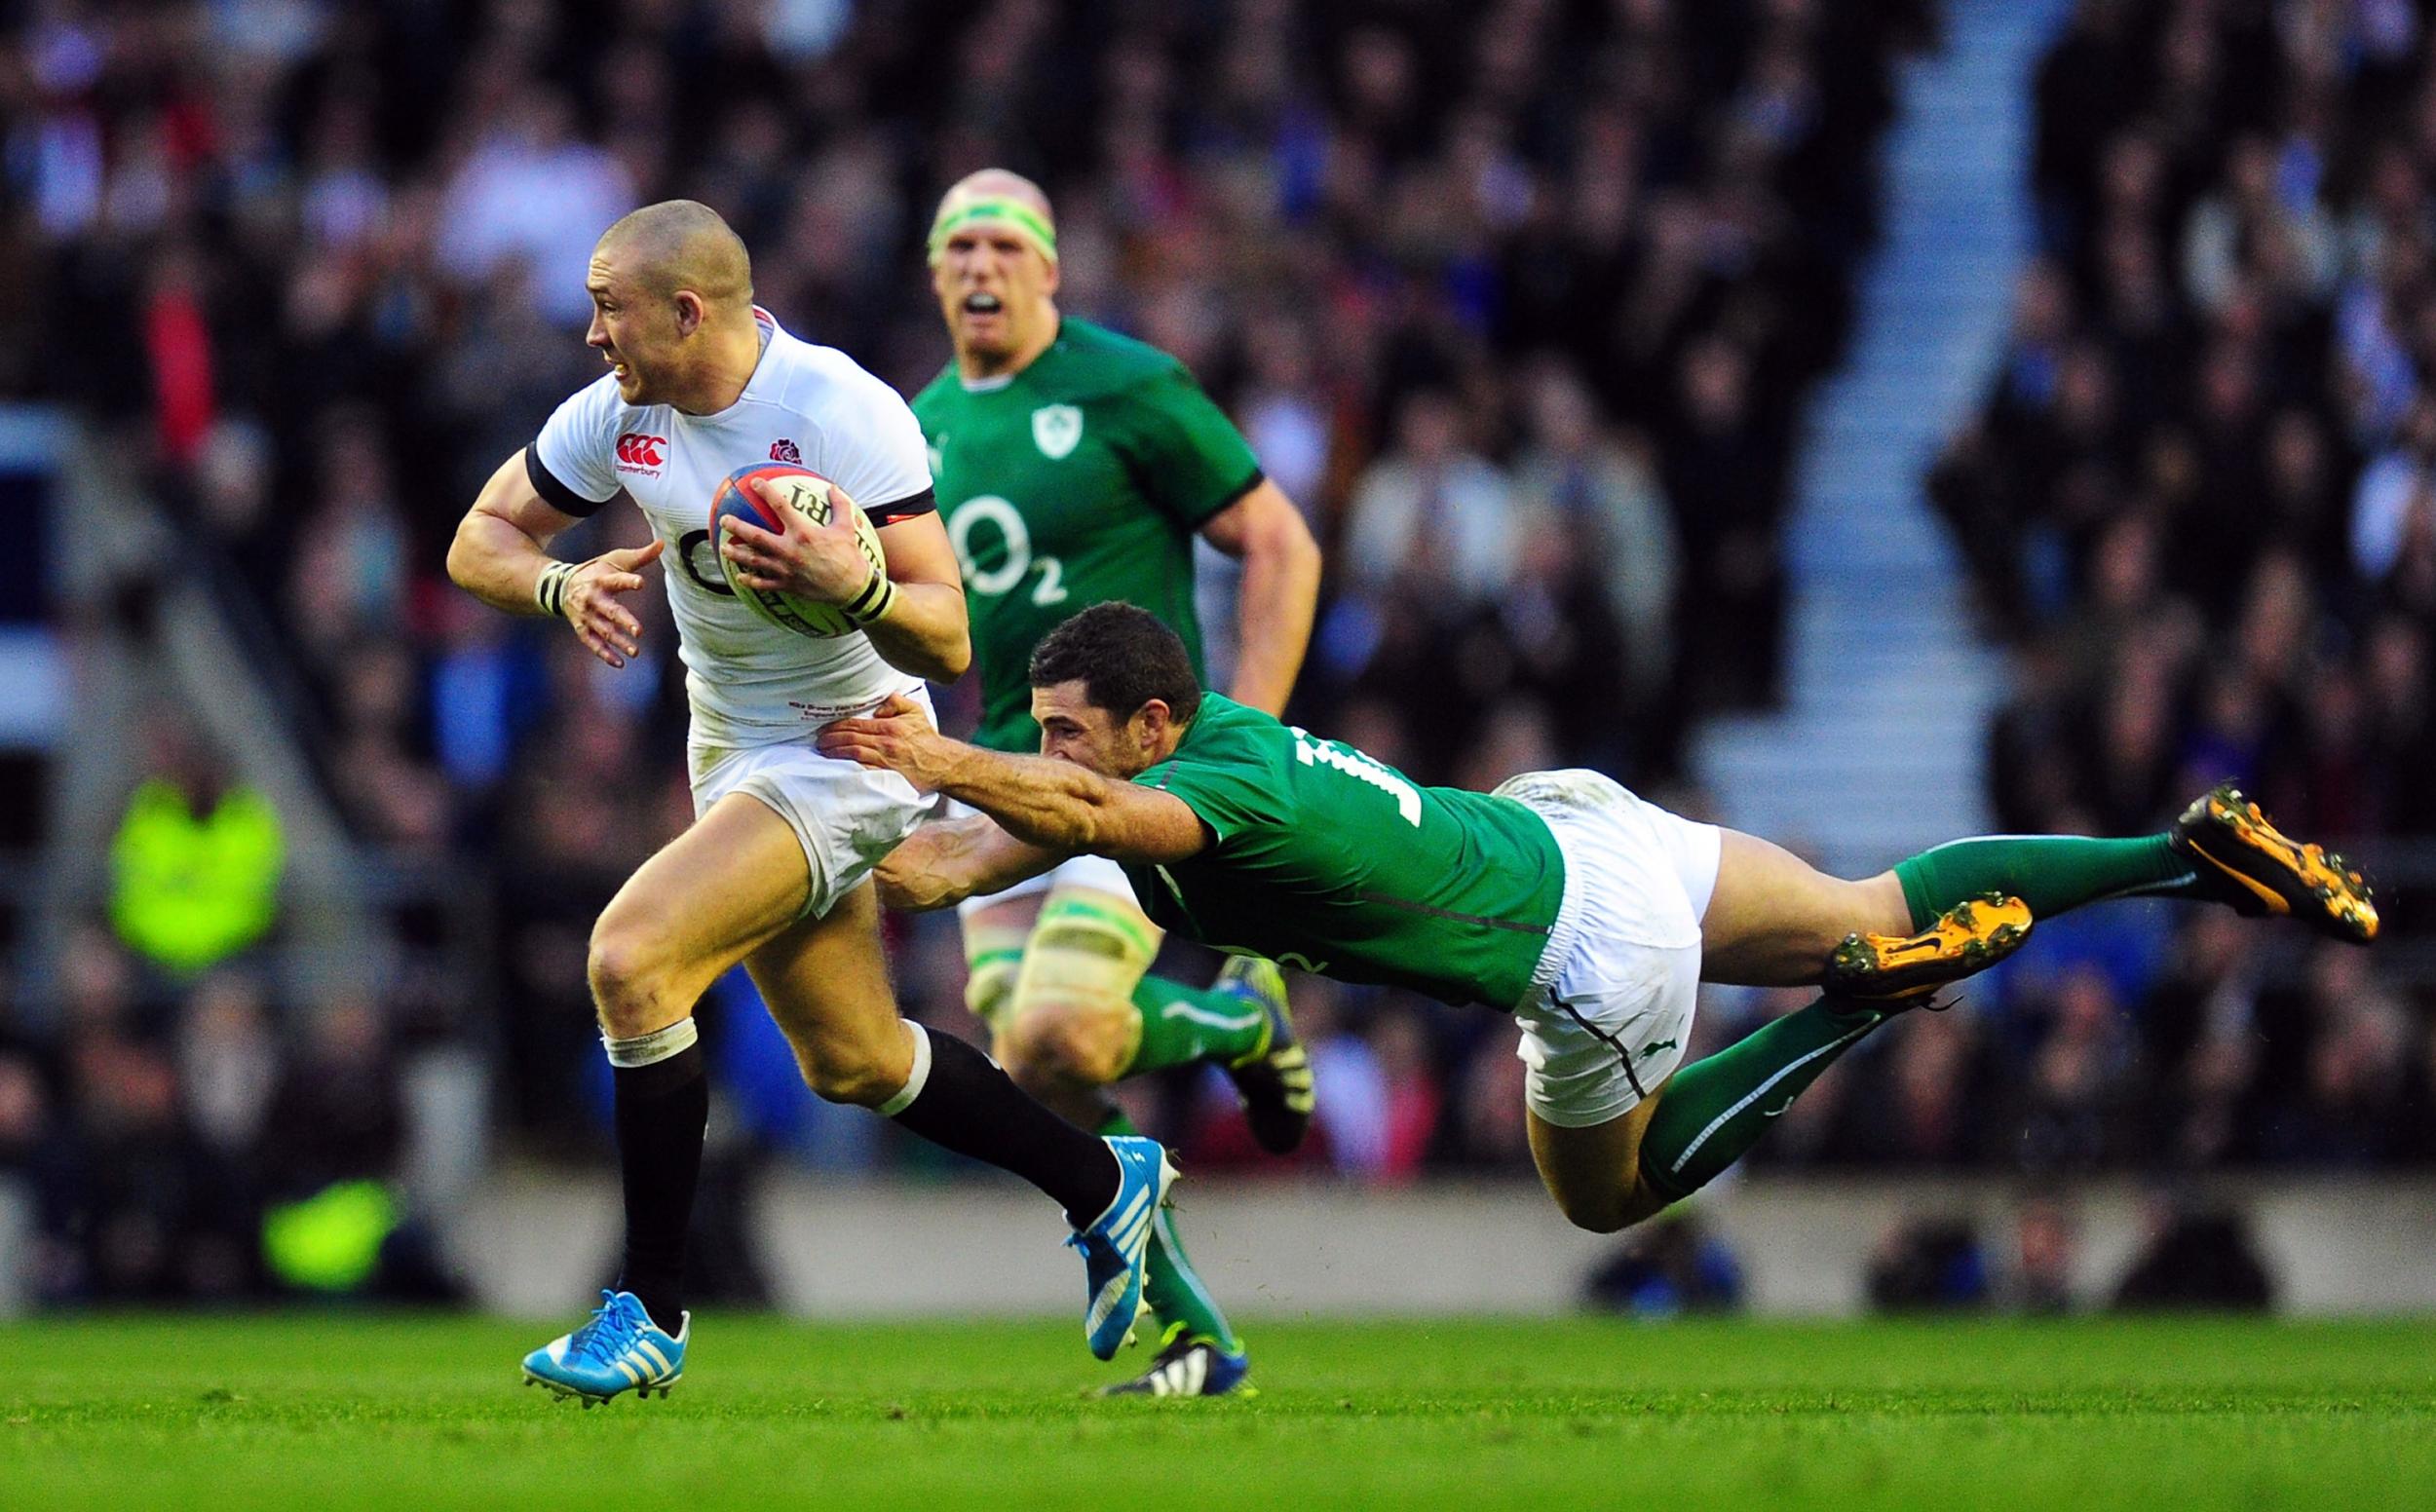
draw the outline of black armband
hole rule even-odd
[[[544,502],[564,513],[578,517],[590,517],[608,501],[592,501],[586,499],[551,472],[539,458],[538,439],[524,449],[525,469],[529,482]]]
[[[888,504],[863,507],[863,512],[875,528],[894,523],[926,513],[936,512],[935,489],[927,487],[918,493]]]

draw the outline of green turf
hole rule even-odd
[[[1728,1508],[2013,1506],[2097,1508],[2436,1506],[2436,1325],[2162,1322],[1639,1325],[1592,1321],[1255,1326],[1258,1399],[1208,1403],[1085,1401],[1079,1388],[1111,1376],[1085,1357],[1074,1325],[823,1327],[718,1315],[697,1321],[692,1372],[671,1399],[585,1411],[515,1385],[514,1359],[546,1331],[484,1321],[295,1315],[263,1320],[100,1319],[0,1327],[0,1505],[186,1508],[217,1505],[711,1509],[715,1507],[1340,1507]]]

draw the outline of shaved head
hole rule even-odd
[[[594,260],[612,263],[642,291],[665,298],[682,289],[694,291],[714,312],[749,305],[752,293],[749,258],[742,242],[716,211],[697,201],[675,200],[643,207],[619,219],[599,238]]]
[[[1009,170],[990,167],[969,174],[950,187],[942,199],[939,210],[942,216],[971,202],[992,198],[1010,199],[1033,209],[1046,220],[1054,221],[1047,196],[1035,182]]]
[[[622,399],[630,404],[668,403],[688,413],[710,414],[734,402],[759,362],[762,338],[753,313],[749,259],[742,242],[714,210],[695,201],[669,201],[638,208],[614,223],[596,243],[586,281],[595,310],[587,340],[612,368]]]

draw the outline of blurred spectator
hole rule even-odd
[[[1744,1279],[1741,1266],[1730,1248],[1711,1232],[1695,1212],[1682,1212],[1633,1230],[1614,1257],[1595,1267],[1584,1281],[1584,1300],[1590,1306],[1645,1318],[1663,1318],[1685,1313],[1724,1313],[1739,1311],[1744,1303]]]
[[[2016,1208],[2014,1218],[2014,1254],[2003,1287],[2004,1300],[2010,1308],[2035,1315],[2061,1315],[2074,1309],[2072,1274],[2078,1246],[2077,1220],[2068,1201],[2058,1194],[2027,1196]]]
[[[200,983],[179,1026],[177,1063],[197,1133],[223,1156],[243,1157],[258,1148],[275,1086],[281,1078],[280,1046],[260,983],[234,971],[221,971]]]
[[[68,1115],[57,1153],[45,1159],[36,1192],[38,1220],[54,1268],[39,1280],[48,1300],[144,1303],[238,1300],[255,1286],[254,1204],[237,1166],[219,1156],[196,1134],[184,1114],[174,1066],[159,1047],[116,1030],[96,1026],[78,1033],[67,1053]]]
[[[1529,520],[1517,505],[1509,476],[1478,455],[1464,434],[1464,418],[1452,395],[1425,389],[1407,397],[1396,413],[1393,446],[1364,472],[1350,502],[1344,566],[1356,582],[1378,591],[1397,586],[1448,583],[1465,602],[1494,601],[1511,586]]]
[[[2141,1250],[2114,1290],[2114,1306],[2126,1310],[2192,1309],[2266,1311],[2273,1306],[2275,1288],[2271,1274],[2259,1254],[2247,1221],[2237,1211],[2159,1195],[2151,1196],[2146,1211],[2148,1233]]]
[[[1988,1259],[1976,1228],[1968,1219],[1957,1217],[1925,1217],[1901,1221],[1882,1236],[1869,1265],[1865,1286],[1871,1306],[1882,1311],[1966,1310],[1984,1307],[1993,1300]]]
[[[148,775],[134,789],[112,843],[111,921],[121,940],[163,969],[183,974],[209,967],[262,940],[277,920],[279,887],[285,864],[285,842],[279,816],[261,792],[231,777],[221,761],[182,719],[157,714],[147,725]]]
[[[1615,619],[1623,630],[1625,682],[1645,699],[1662,692],[1672,672],[1672,617],[1678,562],[1675,533],[1653,468],[1646,437],[1601,434],[1591,397],[1580,377],[1561,363],[1548,361],[1532,373],[1529,391],[1529,442],[1516,458],[1516,488],[1532,511],[1551,519],[1572,562],[1603,561],[1613,564],[1604,585]]]

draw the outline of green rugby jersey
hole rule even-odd
[[[1210,849],[1174,866],[1127,866],[1134,891],[1155,923],[1195,939],[1347,981],[1403,987],[1451,1003],[1476,1002],[1509,1011],[1525,1000],[1564,901],[1565,860],[1545,820],[1515,800],[1458,789],[1424,787],[1344,742],[1324,740],[1216,695],[1206,695],[1175,754],[1134,779],[1186,802],[1214,835]]]
[[[1124,601],[1148,610],[1183,638],[1199,673],[1204,664],[1194,604],[1193,536],[1207,519],[1250,490],[1263,475],[1248,444],[1179,361],[1155,348],[1077,319],[1065,318],[1054,344],[1000,386],[969,390],[952,364],[912,401],[930,446],[938,508],[962,568],[984,706],[975,743],[998,750],[1037,751],[1027,673],[1032,649],[1055,624],[1098,601]]]

